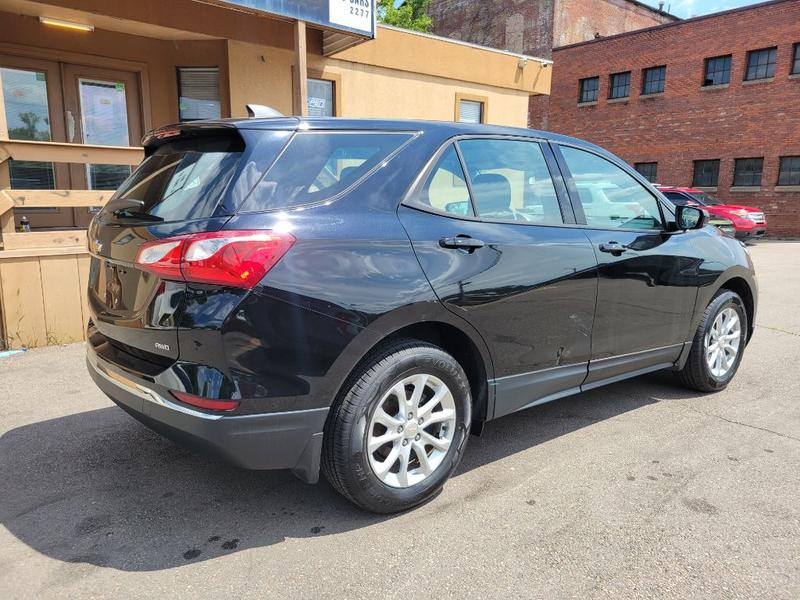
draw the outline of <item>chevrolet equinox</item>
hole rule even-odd
[[[708,215],[698,207],[674,205],[622,160],[590,143],[545,132],[495,126],[387,120],[275,118],[196,122],[158,129],[144,137],[145,159],[92,222],[87,236],[91,255],[87,363],[94,381],[117,405],[148,426],[181,443],[211,451],[246,469],[290,469],[305,482],[317,482],[320,470],[339,493],[366,510],[385,513],[409,509],[436,494],[458,466],[471,431],[478,433],[485,422],[549,401],[656,370],[671,369],[682,384],[705,393],[724,389],[735,375],[752,332],[758,294],[752,264],[744,246],[705,223]]]

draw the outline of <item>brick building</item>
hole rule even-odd
[[[775,0],[765,3],[554,49],[549,129],[590,140],[620,155],[652,180],[663,184],[701,187],[730,202],[758,206],[768,213],[770,234],[800,235],[800,0]]]
[[[555,47],[676,21],[677,17],[633,0],[432,0],[429,11],[435,34],[481,45],[549,59]],[[546,129],[548,96],[531,96],[529,122],[531,126]]]

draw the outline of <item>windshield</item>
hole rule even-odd
[[[119,189],[107,206],[112,213],[115,206],[125,206],[124,212],[127,217],[139,215],[166,221],[177,221],[211,217],[219,202],[233,174],[241,154],[241,142],[228,138],[214,138],[206,140],[188,140],[176,142],[159,147],[152,155],[148,156]],[[139,201],[141,205],[125,204],[126,201]]]
[[[694,199],[700,203],[704,205],[711,206],[721,205],[724,203],[714,197],[704,192],[692,192],[688,194]]]

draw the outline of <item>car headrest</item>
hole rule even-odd
[[[509,211],[511,203],[511,186],[509,181],[505,176],[494,173],[478,174],[472,181],[472,185],[476,198],[476,202],[481,213],[500,213]]]

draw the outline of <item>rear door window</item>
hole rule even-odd
[[[413,136],[409,133],[325,132],[302,132],[296,134],[276,161],[243,204],[240,212],[250,212],[288,208],[327,200],[345,191],[389,157]]]
[[[424,186],[415,201],[420,204],[438,211],[461,216],[474,216],[465,176],[460,161],[453,145],[450,145],[442,154],[428,177]]]
[[[558,199],[542,149],[538,142],[512,139],[465,139],[458,142],[471,185],[476,209],[481,219],[510,221],[548,225],[562,224],[563,220]]]
[[[244,147],[240,139],[228,137],[182,140],[166,144],[157,148],[154,153],[147,157],[127,180],[119,188],[113,199],[139,200],[143,203],[141,207],[130,208],[125,211],[131,214],[145,214],[168,221],[179,221],[211,217],[234,173]]]

